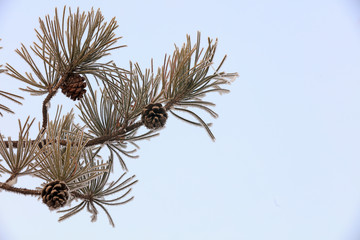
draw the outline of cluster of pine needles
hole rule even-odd
[[[92,221],[96,220],[99,209],[103,210],[108,217],[110,224],[114,226],[114,222],[107,208],[108,206],[125,204],[134,198],[130,194],[133,186],[137,181],[134,175],[127,177],[129,171],[124,158],[135,158],[139,141],[157,136],[164,127],[170,115],[190,124],[204,128],[212,140],[216,139],[210,128],[211,124],[204,121],[200,114],[206,113],[215,118],[219,115],[212,109],[216,104],[203,99],[211,92],[226,93],[230,91],[222,87],[237,78],[237,73],[220,72],[224,57],[216,68],[213,63],[218,41],[208,38],[207,47],[201,48],[200,32],[194,45],[188,35],[185,43],[181,47],[176,46],[172,55],[165,55],[163,65],[154,70],[153,61],[150,68],[143,69],[136,63],[130,62],[129,67],[118,67],[114,61],[102,61],[109,58],[110,53],[125,46],[117,43],[122,38],[115,35],[115,31],[118,27],[115,17],[106,23],[101,11],[80,12],[79,8],[75,12],[65,7],[60,15],[56,8],[54,17],[47,16],[39,21],[40,27],[36,32],[37,41],[30,48],[23,45],[15,51],[25,62],[30,70],[24,74],[8,63],[0,68],[1,72],[25,84],[22,90],[36,96],[43,95],[44,99],[41,109],[42,119],[36,136],[29,136],[35,120],[28,117],[23,124],[19,119],[19,132],[16,140],[0,137],[0,175],[8,179],[0,183],[0,189],[26,195],[38,196],[51,210],[55,209],[61,214],[60,221],[74,215],[85,208],[90,212]],[[79,118],[75,119],[74,109],[64,115],[60,104],[54,117],[48,114],[49,105],[56,92],[61,92],[75,103]],[[42,180],[43,184],[35,189],[31,189],[15,187],[17,178],[25,175],[36,177]],[[21,104],[23,97],[12,93],[0,90],[1,99]],[[0,104],[0,113],[14,113],[9,107]],[[115,169],[114,164],[120,164],[122,173]],[[42,64],[38,65],[39,59]]]

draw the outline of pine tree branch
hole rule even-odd
[[[137,63],[130,63],[130,71],[116,67],[112,60],[102,63],[98,61],[114,50],[123,47],[114,45],[122,37],[116,37],[114,31],[118,26],[114,17],[108,24],[99,10],[80,13],[79,7],[74,13],[65,7],[63,13],[59,15],[56,8],[54,19],[47,15],[44,20],[40,19],[40,30],[35,30],[39,41],[29,48],[43,61],[44,69],[40,69],[24,45],[16,51],[20,56],[30,66],[32,73],[21,74],[7,63],[5,70],[0,67],[0,73],[6,71],[8,75],[27,84],[23,90],[35,95],[43,95],[41,128],[35,141],[30,139],[29,129],[34,120],[20,127],[18,140],[14,141],[9,137],[6,142],[0,134],[0,172],[10,177],[4,182],[0,182],[0,190],[38,197],[51,209],[55,209],[75,199],[82,199],[81,203],[74,207],[59,211],[66,214],[58,219],[61,221],[76,214],[85,208],[92,214],[92,221],[96,220],[98,206],[105,212],[112,226],[114,222],[105,206],[120,205],[131,201],[133,197],[126,199],[131,190],[131,186],[137,182],[134,176],[121,180],[128,170],[121,156],[134,157],[133,153],[137,149],[125,150],[128,144],[132,144],[137,148],[136,141],[150,138],[159,134],[156,130],[163,127],[168,117],[167,112],[184,121],[205,128],[212,139],[215,139],[209,128],[210,124],[206,122],[196,113],[186,108],[195,108],[205,111],[215,118],[219,116],[209,107],[216,105],[201,99],[208,93],[214,92],[225,93],[229,91],[220,86],[229,83],[238,75],[234,73],[218,72],[226,57],[215,70],[212,66],[217,43],[208,38],[208,47],[204,49],[200,48],[200,33],[198,33],[196,44],[192,46],[189,35],[185,44],[180,48],[176,46],[172,57],[165,56],[164,65],[154,72],[151,60],[151,68],[142,71]],[[57,111],[54,119],[50,118],[48,110],[52,99],[61,87],[64,94],[74,100],[81,100],[78,106],[81,113],[82,127],[74,123],[74,113],[70,112],[61,118],[61,109]],[[46,183],[35,189],[13,187],[18,176],[30,175],[40,178]],[[124,172],[116,181],[109,182],[109,177],[113,170],[114,155],[119,159]],[[104,89],[100,88],[101,94],[100,104],[96,98],[96,91],[92,90],[88,76],[94,77],[97,83],[99,78],[104,84]],[[20,104],[22,97],[0,90],[0,96]],[[107,147],[110,153],[109,158],[105,163],[101,157],[103,146]],[[195,121],[189,120],[172,111],[179,111],[191,116]],[[145,134],[136,132],[143,125],[149,130]],[[13,112],[8,108],[0,103],[0,111]],[[74,74],[81,76],[81,80],[71,81]],[[82,99],[86,86],[92,94],[87,94]],[[112,198],[107,198],[117,192],[122,195]],[[55,188],[59,190],[57,195],[53,195]],[[72,87],[64,87],[68,82]],[[71,95],[75,91],[81,95]],[[211,67],[215,72],[209,74]]]
[[[105,142],[115,140],[119,140],[119,137],[123,134],[127,132],[131,131],[143,125],[144,124],[140,121],[137,122],[125,128],[118,131],[113,134],[107,136],[103,136],[89,140],[85,146],[86,147],[100,144],[104,144]],[[18,141],[11,141],[12,144],[14,148],[17,148],[18,144]],[[60,140],[60,145],[64,145],[63,146],[67,145],[67,141],[65,140]],[[39,147],[41,148],[44,144],[45,146],[45,141],[43,141],[39,143]],[[4,141],[6,147],[9,147],[9,141]],[[35,140],[32,140],[32,142],[35,142]]]
[[[13,173],[5,182],[5,184],[7,184],[17,177],[18,173]]]
[[[103,144],[109,141],[120,140],[122,140],[118,138],[125,133],[133,130],[143,125],[142,121],[138,121],[131,125],[121,129],[118,131],[110,135],[98,137],[93,139],[89,140],[85,146],[85,147]],[[177,98],[178,99],[173,99],[168,102],[165,106],[165,108],[167,111],[171,109],[173,105],[175,105],[178,101],[182,100]],[[43,118],[43,131],[45,130],[44,128],[47,124],[47,118]],[[18,141],[11,141],[14,148],[17,148],[18,144]],[[64,145],[63,146],[67,145],[67,141],[65,140],[60,140],[60,145]],[[45,141],[43,141],[39,143],[39,145],[40,149],[44,144],[45,146]],[[47,98],[52,99],[50,98],[55,95],[53,93],[51,97],[49,97],[52,94],[50,92],[48,96],[44,101],[44,103]],[[9,147],[9,141],[4,141],[6,147]],[[44,111],[44,107],[45,105],[46,117],[47,115],[47,109],[45,104],[43,104],[43,111]],[[58,83],[62,82],[62,78]],[[56,86],[52,89],[54,89],[58,86]],[[33,143],[36,140],[32,140]],[[44,117],[44,112],[43,114]],[[45,126],[44,124],[45,121]]]
[[[41,191],[39,190],[35,190],[23,188],[20,188],[14,187],[5,183],[0,183],[0,189],[4,189],[4,190],[21,194],[26,195],[37,196],[41,195]]]
[[[172,99],[168,102],[166,104],[164,107],[167,112],[169,110],[180,101],[183,99],[183,95],[178,95],[176,98]]]
[[[143,125],[144,124],[140,121],[137,122],[123,129],[121,129],[113,134],[106,136],[99,137],[91,140],[85,145],[87,146],[91,146],[99,144],[102,144],[108,141],[114,140],[116,139],[120,136],[125,133],[133,130]]]
[[[90,201],[90,199],[91,201],[93,197],[90,195],[81,194],[81,193],[75,191],[71,193],[71,195],[77,198]]]
[[[25,195],[36,196],[34,197],[42,195],[41,194],[41,190],[37,190],[22,188],[14,187],[6,183],[1,183],[0,181],[0,189],[4,189],[6,191],[17,193]],[[92,196],[82,194],[74,191],[75,192],[71,192],[71,195],[77,198],[85,200],[91,200],[92,198]]]
[[[47,106],[51,99],[56,93],[59,88],[68,77],[69,75],[69,73],[65,73],[59,81],[53,88],[49,89],[49,92],[46,98],[44,99],[42,107],[43,120],[42,123],[42,134],[46,129],[46,128],[48,120],[48,106]]]

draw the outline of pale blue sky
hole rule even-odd
[[[172,53],[174,43],[181,45],[189,33],[195,41],[196,31],[201,31],[204,41],[208,36],[219,39],[217,61],[226,53],[228,58],[222,70],[229,72],[238,72],[240,76],[229,88],[232,93],[225,95],[208,95],[207,100],[217,103],[216,109],[220,117],[214,121],[213,130],[217,140],[213,143],[203,129],[190,126],[171,117],[159,137],[140,143],[140,158],[126,161],[131,174],[136,174],[139,181],[134,188],[135,200],[124,206],[109,208],[117,228],[110,227],[104,213],[100,213],[97,223],[90,223],[90,213],[84,212],[61,223],[57,222],[58,214],[51,212],[35,198],[0,192],[0,240],[45,239],[96,239],[103,237],[108,239],[205,240],[262,240],[266,239],[287,240],[360,240],[360,68],[360,5],[354,0],[319,0],[287,1],[283,0],[163,1],[22,1],[0,0],[0,36],[1,40],[0,64],[9,63],[21,69],[28,70],[14,51],[23,42],[27,47],[36,39],[34,28],[38,28],[38,18],[48,14],[53,15],[56,6],[61,9],[65,5],[87,11],[93,6],[101,9],[107,20],[115,16],[119,24],[117,34],[124,37],[120,42],[129,46],[113,53],[114,60],[125,68],[130,60],[139,62],[143,67],[148,67],[152,57],[156,66],[161,64],[165,53]],[[23,106],[11,105],[17,114],[0,118],[1,134],[16,137],[17,119],[25,120],[28,115],[41,119],[41,103],[44,97],[34,97],[24,94],[26,100]],[[7,90],[25,86],[2,74],[0,89]],[[72,101],[59,94],[54,98],[50,114],[53,114],[57,104],[64,104],[67,111],[72,107]],[[25,178],[19,180],[18,186],[24,186],[37,180]]]

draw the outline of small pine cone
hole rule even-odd
[[[70,74],[69,76],[60,87],[62,89],[62,93],[66,95],[68,97],[75,101],[76,100],[80,100],[86,92],[86,85],[85,78],[81,76],[78,74]]]
[[[165,109],[160,103],[155,103],[157,104],[150,104],[145,107],[142,112],[142,121],[145,126],[150,129],[157,129],[164,126],[166,122],[168,116]]]
[[[46,184],[41,193],[41,195],[43,202],[44,203],[49,207],[53,209],[56,209],[61,207],[65,205],[69,197],[69,190],[67,186],[63,181],[56,180]]]

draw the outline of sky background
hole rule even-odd
[[[0,46],[0,64],[9,63],[22,72],[30,70],[14,51],[23,43],[28,47],[36,38],[34,28],[39,29],[38,18],[49,14],[53,16],[55,7],[62,9],[64,5],[83,11],[100,8],[107,21],[116,16],[119,25],[116,34],[123,37],[119,43],[129,46],[114,52],[111,57],[121,66],[127,67],[129,59],[146,68],[153,57],[155,66],[161,66],[165,53],[172,54],[175,44],[181,45],[189,33],[195,42],[197,30],[202,33],[204,48],[206,37],[218,38],[217,64],[226,53],[228,57],[222,71],[238,72],[240,77],[228,88],[232,93],[224,95],[207,95],[206,100],[217,103],[215,110],[219,115],[212,128],[217,140],[213,143],[204,130],[170,117],[160,136],[149,141],[140,142],[139,159],[126,159],[131,174],[136,174],[139,181],[133,188],[134,200],[126,205],[109,208],[116,225],[112,229],[104,213],[100,212],[97,223],[90,223],[90,214],[85,211],[61,223],[56,222],[60,214],[50,211],[36,198],[0,192],[0,240],[45,239],[104,239],[209,240],[261,240],[265,239],[288,240],[360,240],[360,67],[360,2],[353,0],[319,0],[287,1],[283,0],[163,1],[53,1],[20,1],[0,0]],[[22,94],[26,99],[21,107],[5,102],[17,113],[0,118],[1,134],[17,139],[17,119],[24,121],[29,115],[41,122],[41,103],[44,97],[33,97],[16,89],[26,86],[2,73],[0,89]],[[51,103],[50,113],[53,117],[57,104],[63,104],[65,112],[74,107],[73,101],[58,93]],[[16,186],[22,187],[42,182],[31,178],[20,178]]]

